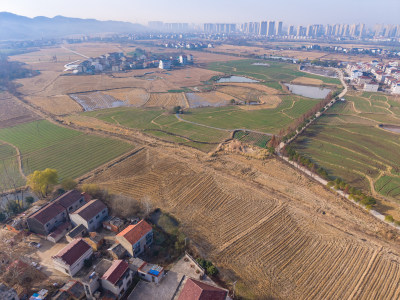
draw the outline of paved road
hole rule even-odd
[[[208,128],[223,131],[229,132],[240,131],[245,131],[260,134],[270,136],[271,136],[274,134],[262,132],[243,128],[231,129],[225,129],[211,126],[194,122],[186,120],[182,118],[181,118],[179,114],[175,114],[176,118],[180,121],[181,121],[199,126],[207,127]]]

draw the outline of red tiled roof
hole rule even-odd
[[[134,225],[130,225],[118,234],[117,236],[121,236],[125,238],[131,245],[133,245],[137,242],[150,231],[152,230],[152,229],[151,225],[146,222],[145,220],[141,220],[141,221]]]
[[[91,220],[93,218],[100,212],[107,207],[102,201],[95,199],[90,201],[86,204],[74,212],[73,214],[77,214],[87,221]]]
[[[58,254],[52,257],[57,258],[59,258],[63,260],[66,264],[71,265],[74,263],[88,251],[91,247],[89,244],[82,239],[76,239],[70,243],[65,247],[57,253]]]
[[[185,284],[183,289],[180,294],[178,300],[225,300],[227,295],[227,291],[217,287],[192,279],[188,279]]]
[[[112,264],[110,268],[106,271],[102,277],[102,279],[106,280],[110,282],[114,285],[116,284],[125,273],[128,269],[129,267],[128,263],[123,260],[117,260],[112,263]]]
[[[82,198],[82,194],[79,191],[75,190],[70,190],[57,198],[53,201],[56,202],[65,208],[67,208],[74,204],[75,202],[79,201],[80,198]]]
[[[65,208],[59,204],[54,202],[52,202],[41,208],[41,209],[29,216],[29,218],[33,218],[35,219],[39,222],[44,225],[55,217],[61,213],[65,211]]]

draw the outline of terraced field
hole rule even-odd
[[[100,184],[113,192],[125,194],[137,200],[148,196],[154,207],[160,207],[177,217],[184,230],[201,251],[215,262],[229,282],[239,278],[237,293],[250,299],[269,296],[280,299],[396,299],[400,297],[400,287],[396,284],[400,278],[400,260],[396,253],[369,240],[362,230],[379,230],[374,219],[345,201],[335,197],[324,189],[274,160],[267,161],[264,165],[238,157],[225,157],[215,162],[215,170],[212,164],[196,164],[183,155],[179,161],[163,150],[156,151],[145,149],[128,160],[98,175],[90,181]],[[231,175],[219,172],[220,163],[229,171]]]
[[[299,138],[295,141],[294,145],[300,152],[309,156],[328,170],[332,176],[340,177],[353,185],[373,192],[375,186],[375,191],[383,196],[390,198],[400,199],[400,176],[395,172],[400,164],[400,135],[385,129],[379,124],[386,124],[396,126],[400,124],[400,103],[394,98],[382,94],[366,93],[353,94],[346,96],[347,102],[336,104],[317,122],[313,125]]]
[[[21,151],[22,158],[23,172],[27,175],[36,170],[42,170],[46,168],[53,168],[58,170],[60,179],[68,177],[75,178],[119,156],[133,148],[131,145],[117,140],[86,134],[54,125],[52,123],[43,120],[24,124],[0,130],[0,142],[3,140],[17,147]],[[6,156],[2,159],[8,159]]]

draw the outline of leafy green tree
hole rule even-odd
[[[206,271],[208,275],[213,276],[217,275],[219,271],[218,270],[214,265],[210,265],[212,266],[207,267]]]
[[[394,219],[392,215],[386,215],[385,217],[385,221],[392,223],[394,222]]]
[[[46,169],[42,171],[38,171],[38,170],[28,176],[27,180],[27,184],[39,197],[44,198],[52,191],[55,184],[57,184],[58,180],[58,175],[57,170],[48,168],[46,168]]]

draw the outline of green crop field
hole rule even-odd
[[[24,173],[27,175],[36,170],[42,170],[46,168],[53,168],[58,171],[60,179],[70,177],[75,178],[115,158],[132,149],[133,146],[118,140],[85,134],[80,132],[58,126],[44,120],[23,124],[8,128],[0,129],[0,141],[5,141],[18,147],[21,153]]]
[[[400,161],[400,134],[383,129],[380,124],[400,125],[400,112],[396,110],[400,104],[395,98],[381,94],[368,93],[354,94],[345,97],[348,101],[338,103],[328,110],[327,114],[322,117],[313,125],[308,128],[293,144],[299,152],[311,158],[323,167],[327,169],[331,176],[342,178],[354,186],[368,190],[372,189],[372,183],[376,191],[382,195],[400,200],[400,175],[399,171]]]
[[[282,101],[278,107],[273,109],[255,109],[249,110],[243,109],[239,106],[211,107],[187,109],[184,114],[180,115],[181,121],[174,115],[168,113],[161,109],[125,108],[116,108],[82,113],[85,115],[97,118],[107,122],[141,130],[148,134],[152,135],[167,141],[176,142],[193,146],[199,149],[209,151],[212,147],[204,145],[207,143],[215,145],[230,137],[233,130],[238,129],[246,129],[269,133],[277,134],[280,130],[286,127],[317,104],[319,100],[314,100],[291,95],[281,95]]]
[[[325,77],[302,72],[298,70],[298,65],[286,63],[268,61],[269,66],[252,65],[253,63],[266,62],[262,60],[237,60],[239,61],[219,62],[215,62],[208,64],[207,68],[211,70],[222,72],[228,74],[248,76],[258,79],[265,82],[265,84],[273,88],[281,90],[282,88],[279,83],[281,81],[289,82],[299,77],[304,77],[322,80],[326,84],[340,85],[341,83],[338,79]]]
[[[20,174],[17,157],[17,151],[11,146],[0,142],[0,179],[1,177],[0,184],[0,190],[5,190],[12,189],[14,184],[17,186],[24,185],[24,180],[21,174]]]

